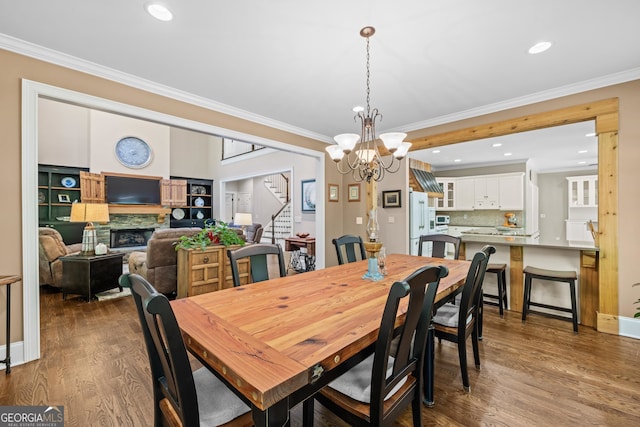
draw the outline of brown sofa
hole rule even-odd
[[[62,261],[59,260],[60,257],[80,252],[82,244],[78,243],[70,245],[65,245],[62,237],[58,231],[52,228],[46,227],[39,227],[39,285],[48,285],[60,288],[62,285]]]
[[[173,228],[159,229],[154,232],[148,242],[146,252],[132,252],[129,257],[128,264],[130,273],[138,274],[144,277],[160,292],[164,294],[171,294],[177,291],[177,255],[175,249],[175,245],[179,240],[181,236],[191,236],[197,234],[202,229],[195,227],[193,228]]]

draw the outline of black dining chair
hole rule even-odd
[[[431,256],[438,258],[445,258],[447,254],[447,245],[449,244],[453,246],[454,250],[454,259],[458,259],[460,250],[461,238],[445,234],[429,234],[419,236],[418,256],[423,256],[423,244],[429,242],[433,243],[432,244]]]
[[[366,259],[366,254],[362,238],[360,236],[348,235],[344,235],[338,238],[334,238],[332,241],[336,249],[338,261],[340,265]],[[359,260],[357,255],[359,253],[360,258]]]
[[[362,361],[318,392],[313,398],[352,426],[381,426],[392,425],[395,419],[411,404],[413,421],[413,426],[422,426],[422,413],[423,366],[427,334],[432,314],[434,301],[440,279],[448,274],[448,269],[443,266],[426,266],[418,270],[402,281],[396,282],[391,287],[382,316],[380,327],[373,354]],[[304,406],[304,426],[313,424],[313,399],[309,399]],[[408,297],[408,305],[404,322],[401,326],[397,327],[396,322],[402,300]],[[392,345],[392,341],[397,341],[397,345]]]
[[[250,274],[250,282],[253,283],[268,280],[270,276],[269,272],[270,258],[275,256],[277,259],[279,277],[286,277],[286,270],[283,251],[279,244],[253,244],[234,249],[228,249],[227,253],[230,263],[234,287],[241,286],[241,281],[242,275],[239,270],[239,260],[249,258],[250,262],[250,269],[245,275]]]
[[[496,252],[495,247],[487,245],[474,255],[463,287],[459,304],[444,304],[439,307],[433,317],[434,332],[439,341],[443,339],[457,344],[464,391],[470,392],[470,387],[467,364],[466,342],[470,334],[476,368],[480,370],[480,361],[478,343],[478,324],[481,315],[480,308],[482,301],[482,286],[490,255]]]
[[[136,306],[140,321],[150,363],[154,398],[154,427],[160,427],[167,424],[174,426],[192,427],[201,426],[253,426],[251,408],[205,367],[192,371],[182,336],[169,301],[166,296],[157,292],[152,285],[141,276],[134,274],[127,274],[120,277],[121,285],[130,287]]]

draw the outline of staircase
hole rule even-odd
[[[264,181],[265,187],[282,203],[282,208],[276,213],[272,215],[273,220],[268,222],[264,227],[262,238],[262,242],[269,242],[278,243],[284,247],[284,239],[291,236],[292,230],[292,213],[290,200],[289,177],[283,174],[276,174],[265,177]]]

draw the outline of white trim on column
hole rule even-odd
[[[41,83],[22,79],[22,203],[23,283],[23,303],[24,341],[22,354],[12,355],[12,366],[40,358],[40,329],[38,255],[37,181],[38,149],[38,97],[44,97],[85,107],[152,121],[195,131],[247,141],[264,146],[314,157],[318,162],[317,190],[318,204],[316,212],[316,236],[324,236],[325,231],[324,192],[324,173],[325,159],[324,152],[315,151],[307,148],[289,145],[281,142],[157,112]],[[320,269],[324,264],[324,239],[319,239],[316,244],[319,257],[317,264]]]

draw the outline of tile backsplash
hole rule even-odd
[[[494,210],[476,210],[472,211],[437,211],[437,214],[450,215],[450,226],[482,226],[487,227],[500,226],[504,224],[506,211]],[[524,222],[523,211],[511,211],[516,215],[518,227],[524,227]]]

